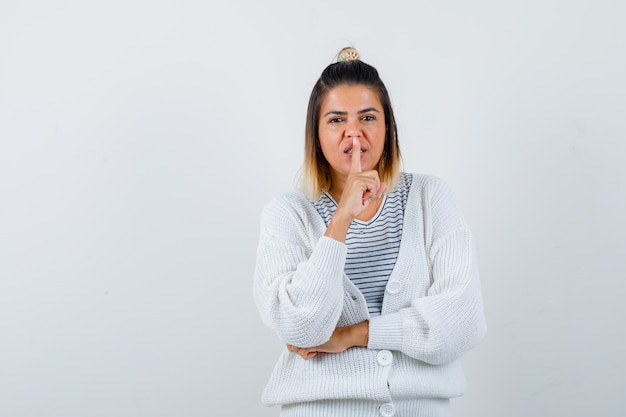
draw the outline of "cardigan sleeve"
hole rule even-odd
[[[440,180],[434,179],[428,184],[422,197],[422,208],[424,215],[424,238],[426,254],[430,265],[431,285],[426,295],[412,300],[409,306],[392,313],[374,317],[370,320],[369,341],[368,348],[397,350],[419,360],[432,364],[445,364],[459,358],[479,343],[486,333],[486,326],[473,237],[466,224],[449,188]]]
[[[255,268],[253,289],[255,302],[263,322],[275,331],[284,342],[300,347],[310,347],[322,344],[329,340],[335,328],[343,307],[343,292],[342,279],[347,249],[344,243],[322,236],[316,242],[309,223],[311,211],[291,195],[287,195],[272,201],[264,209],[261,216],[260,235]]]

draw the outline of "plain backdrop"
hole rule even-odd
[[[406,171],[438,175],[452,186],[476,237],[489,331],[483,343],[463,358],[470,389],[452,404],[456,417],[623,416],[626,233],[626,3],[620,0],[334,1],[301,2],[289,1],[6,1],[0,2],[0,417],[118,417],[277,416],[279,411],[259,403],[262,390],[283,345],[259,320],[251,293],[260,211],[270,198],[292,189],[301,162],[306,105],[313,83],[340,48],[353,43],[367,62],[377,67],[393,97]]]

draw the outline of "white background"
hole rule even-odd
[[[463,359],[470,385],[466,396],[452,402],[457,417],[617,416],[623,413],[626,240],[626,6],[622,0],[393,1],[246,1],[223,3],[200,1],[3,1],[0,5],[0,417],[111,417],[278,416],[278,410],[260,405],[260,394],[283,344],[258,319],[251,293],[260,208],[271,198],[292,188],[301,161],[306,105],[313,83],[338,50],[350,42],[360,50],[363,59],[378,68],[395,105],[406,171],[436,174],[451,184],[476,235],[489,331],[483,343]]]

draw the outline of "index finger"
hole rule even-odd
[[[360,159],[361,150],[360,143],[356,138],[353,138],[353,143],[351,159],[351,165],[350,172],[360,173],[362,171]]]

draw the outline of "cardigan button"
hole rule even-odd
[[[396,411],[395,406],[391,403],[383,403],[379,408],[379,412],[382,417],[390,417],[394,416]]]
[[[402,288],[402,284],[400,281],[394,280],[393,281],[389,281],[386,287],[386,291],[390,294],[397,294]]]
[[[378,352],[377,357],[377,361],[379,365],[384,366],[390,366],[393,361],[393,354],[388,350],[382,350]]]

